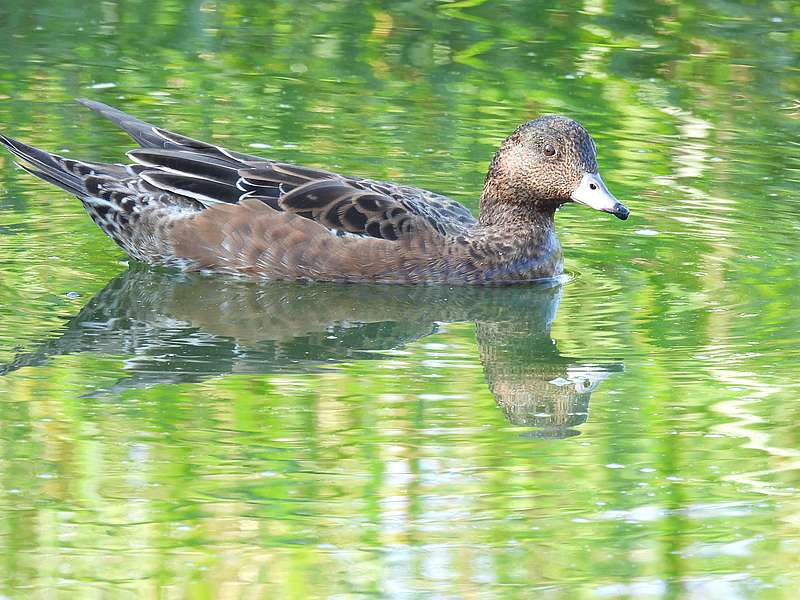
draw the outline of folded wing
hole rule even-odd
[[[441,235],[458,235],[474,224],[475,219],[468,209],[449,198],[417,188],[339,175],[327,171],[283,163],[236,152],[158,128],[111,107],[92,101],[79,101],[116,123],[131,135],[142,147],[127,153],[132,160],[143,168],[139,176],[149,184],[164,191],[194,199],[206,207],[221,203],[237,203],[246,198],[258,199],[277,210],[292,213],[316,221],[337,235],[352,235],[397,240],[425,231]]]

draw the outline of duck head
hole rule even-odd
[[[481,212],[486,208],[489,222],[496,220],[495,213],[503,212],[501,206],[513,205],[551,214],[562,204],[572,201],[609,213],[623,220],[628,218],[630,211],[610,193],[598,173],[595,144],[587,130],[574,120],[561,116],[543,116],[525,123],[505,139],[492,160],[481,197]]]

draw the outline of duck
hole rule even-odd
[[[523,123],[502,142],[491,161],[480,196],[477,218],[467,207],[443,195],[412,186],[340,174],[237,152],[160,128],[98,101],[76,100],[126,131],[140,146],[126,153],[130,164],[111,164],[79,160],[44,151],[0,133],[0,142],[17,157],[20,168],[76,196],[95,223],[131,258],[154,266],[265,279],[363,283],[475,285],[504,285],[556,279],[563,274],[563,254],[554,223],[556,210],[572,201],[626,220],[630,211],[610,193],[599,175],[595,143],[587,130],[572,118],[556,115],[541,116]]]

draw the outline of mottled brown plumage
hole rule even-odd
[[[24,169],[77,195],[94,221],[133,258],[152,264],[275,279],[399,283],[500,284],[525,282],[560,275],[563,268],[562,254],[554,226],[554,213],[561,204],[574,200],[625,219],[629,212],[609,194],[597,173],[594,143],[587,131],[573,120],[556,116],[542,117],[523,124],[501,144],[491,163],[481,196],[478,220],[461,204],[440,195],[413,187],[341,175],[237,153],[155,127],[105,105],[83,99],[79,101],[123,127],[142,147],[128,153],[134,165],[110,165],[66,159],[0,135],[0,141],[22,160]]]

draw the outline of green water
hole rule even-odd
[[[595,136],[605,183],[633,212],[627,222],[572,205],[556,217],[572,282],[551,288],[473,289],[270,284],[183,275],[132,266],[68,195],[17,170],[5,152],[0,161],[0,599],[177,598],[600,598],[795,599],[800,585],[800,295],[800,10],[792,1],[457,1],[189,2],[151,0],[90,3],[47,1],[0,4],[0,130],[51,150],[87,159],[121,160],[130,143],[124,135],[71,100],[82,95],[110,103],[154,123],[243,151],[370,177],[395,180],[449,194],[473,208],[495,146],[519,123],[541,113],[563,112],[583,122]]]

